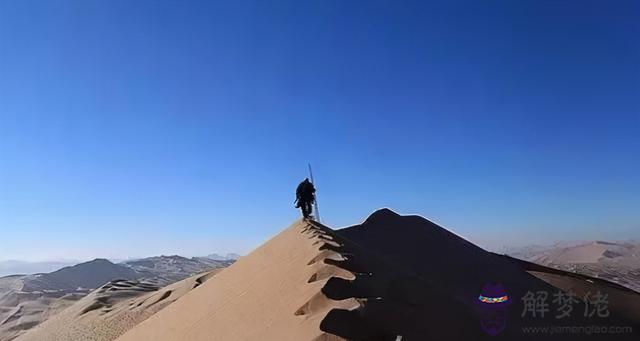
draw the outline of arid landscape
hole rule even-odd
[[[0,341],[593,341],[640,340],[640,37],[640,0],[411,0],[231,1],[209,0],[0,0]]]
[[[177,256],[158,256],[115,264],[105,259],[99,259],[63,268],[54,272],[30,275],[13,275],[0,278],[0,340],[11,340],[55,316],[57,321],[76,313],[83,318],[73,323],[66,323],[66,327],[90,333],[89,325],[102,324],[101,328],[109,333],[122,333],[125,328],[113,325],[126,322],[120,322],[109,324],[96,322],[103,318],[109,317],[110,322],[117,319],[113,316],[120,316],[131,324],[160,309],[217,272],[218,270],[231,264],[232,260],[215,260],[204,257],[188,258]],[[134,318],[122,312],[116,307],[130,304],[137,307]],[[107,316],[101,315],[97,318],[89,318],[93,310],[104,311],[115,311]],[[154,302],[152,309],[145,309],[148,302]],[[67,340],[77,340],[79,337],[67,336]],[[154,301],[155,294],[163,298]],[[137,306],[138,298],[145,302]],[[190,279],[195,274],[200,274]]]
[[[606,292],[610,299],[611,314],[605,323],[637,327],[640,322],[640,294],[606,281],[567,273],[487,252],[450,232],[418,216],[401,216],[387,209],[374,212],[363,224],[335,231],[316,223],[298,222],[200,287],[123,335],[119,340],[208,340],[212,336],[225,340],[479,340],[492,338],[481,330],[476,310],[477,295],[486,282],[501,282],[514,300],[508,315],[509,323],[501,336],[510,340],[537,339],[558,339],[581,340],[584,335],[566,335],[558,336],[523,334],[522,328],[530,324],[555,326],[560,324],[587,325],[594,322],[577,314],[560,321],[551,316],[535,319],[523,319],[520,299],[529,291],[575,290],[581,293],[592,290]],[[637,334],[620,334],[608,338],[631,340],[637,338]]]
[[[104,341],[173,340],[210,340],[212,335],[221,340],[460,340],[484,340],[492,337],[481,329],[477,298],[485,283],[499,283],[507,290],[511,306],[505,312],[507,322],[500,338],[511,340],[581,340],[583,334],[571,335],[523,334],[523,327],[588,326],[595,321],[576,313],[561,320],[549,315],[535,319],[524,317],[522,298],[529,292],[572,292],[577,294],[576,311],[588,308],[583,297],[592,291],[607,294],[609,316],[595,322],[602,325],[624,326],[633,329],[617,335],[606,335],[606,340],[636,340],[640,324],[640,295],[637,291],[637,245],[632,243],[585,242],[563,243],[548,247],[534,246],[510,250],[510,256],[487,252],[453,233],[419,216],[400,216],[387,208],[375,212],[361,224],[337,230],[333,230],[316,222],[300,220],[246,256],[234,262],[235,255],[188,258],[173,256],[152,257],[115,264],[100,258],[45,274],[2,277],[0,340],[59,341],[86,340]]]
[[[500,334],[503,340],[582,340],[583,334],[571,335],[523,334],[523,328],[569,325],[586,327],[594,323],[632,328],[626,333],[602,336],[607,340],[636,340],[640,324],[640,293],[614,283],[615,279],[559,269],[558,262],[597,264],[617,250],[615,258],[631,257],[620,264],[629,265],[636,249],[630,244],[586,243],[560,248],[548,248],[542,253],[512,254],[555,266],[549,267],[485,251],[451,232],[419,216],[402,216],[384,208],[374,213],[361,224],[335,231],[316,222],[298,221],[248,255],[227,267],[232,261],[189,259],[178,257],[156,257],[119,264],[98,260],[33,278],[16,276],[3,278],[3,339],[69,341],[73,340],[120,341],[155,340],[210,340],[213,334],[219,340],[484,340],[492,337],[481,329],[477,295],[486,283],[501,283],[508,293],[512,305],[505,311],[507,324]],[[582,295],[595,291],[607,294],[609,317],[595,321],[579,313],[560,320],[551,315],[535,318],[524,318],[522,298],[529,292],[573,292],[577,293],[576,312],[587,307]],[[101,279],[96,272],[88,278],[85,268],[105,274]],[[90,287],[106,278],[106,283],[91,291]],[[200,270],[199,274],[180,280],[176,279]],[[60,279],[73,277],[73,285]],[[46,285],[59,289],[44,291]]]
[[[533,246],[514,248],[507,251],[510,256],[557,269],[586,275],[597,278],[602,278],[640,292],[640,241],[628,241],[611,242],[601,241],[564,242],[548,246]]]

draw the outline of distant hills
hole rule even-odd
[[[188,258],[175,255],[173,256],[159,256],[127,261],[120,263],[114,263],[106,259],[96,259],[91,261],[64,267],[50,272],[24,275],[20,274],[0,277],[0,340],[4,341],[12,339],[77,301],[94,290],[114,281],[125,281],[134,287],[153,291],[199,273],[226,267],[234,262],[231,260],[215,260],[205,257]]]
[[[192,276],[164,287],[160,287],[145,282],[126,280],[114,280],[93,291],[64,310],[52,316],[42,323],[21,335],[18,340],[23,341],[64,340],[85,340],[104,341],[113,340],[127,331],[182,297],[214,276],[224,269],[218,268]]]
[[[548,246],[534,245],[517,248],[510,248],[505,253],[513,257],[558,269],[576,273],[579,273],[598,278],[602,278],[640,292],[640,241],[619,241],[615,242],[597,241],[573,241],[553,244]]]
[[[146,282],[153,283],[160,286],[164,286],[187,277],[193,274],[198,273],[214,268],[226,267],[233,263],[233,259],[216,260],[206,257],[196,257],[188,258],[176,255],[170,256],[162,256],[152,257],[136,260],[130,260],[118,264],[132,270],[136,273],[140,275],[139,279]]]
[[[219,255],[215,253],[214,253],[207,256],[205,257],[214,260],[222,261],[235,260],[239,259],[241,256],[241,255],[234,253],[229,253],[224,256]]]
[[[115,264],[105,259],[96,259],[91,261],[63,268],[59,270],[49,273],[23,276],[24,285],[22,291],[51,291],[55,290],[69,292],[85,289],[95,289],[112,280],[120,278],[134,280],[143,277],[143,274],[123,265]]]

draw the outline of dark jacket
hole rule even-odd
[[[299,201],[313,202],[316,199],[314,198],[316,190],[313,184],[307,180],[305,180],[298,185],[296,192],[296,199]]]

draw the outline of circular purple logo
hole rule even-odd
[[[486,283],[483,287],[479,295],[474,299],[480,319],[480,325],[482,330],[489,335],[495,336],[503,332],[507,324],[507,309],[511,302],[511,298],[506,291],[502,284],[498,283]]]

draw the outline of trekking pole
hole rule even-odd
[[[318,222],[321,222],[320,217],[318,206],[317,193],[315,198],[314,205],[315,215]],[[315,187],[315,182],[313,176],[311,165],[312,164],[308,163],[309,174],[310,176],[311,182]]]

